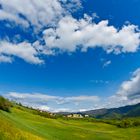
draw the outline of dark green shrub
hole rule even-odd
[[[140,121],[137,120],[133,122],[133,126],[140,126]]]
[[[0,110],[4,110],[5,111],[10,112],[10,107],[12,107],[12,106],[11,102],[4,98],[5,97],[0,96]]]

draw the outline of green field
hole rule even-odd
[[[140,127],[124,128],[119,128],[113,125],[105,124],[107,123],[95,122],[89,122],[82,120],[73,120],[53,119],[45,118],[38,115],[36,115],[25,109],[21,109],[17,107],[13,107],[11,110],[11,113],[6,112],[0,110],[0,140],[139,140],[140,138]]]

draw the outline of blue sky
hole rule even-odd
[[[140,10],[140,0],[93,0],[54,0],[53,2],[50,0],[27,0],[23,1],[15,0],[11,2],[7,0],[0,0],[0,94],[6,97],[23,103],[23,104],[51,111],[77,111],[107,107],[116,107],[129,104],[134,104],[140,102],[140,60],[140,53],[139,49],[140,43]]]

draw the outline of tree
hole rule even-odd
[[[12,103],[6,99],[4,97],[0,96],[0,110],[4,110],[5,111],[10,112],[10,107],[12,107]]]

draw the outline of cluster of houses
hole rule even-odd
[[[80,118],[89,117],[89,115],[85,115],[77,114],[70,114],[66,116],[69,118]]]
[[[64,117],[71,118],[88,118],[90,116],[88,115],[84,115],[80,114],[76,113],[78,114],[74,113],[72,114],[64,115]],[[49,114],[51,117],[55,117],[57,115],[54,113],[50,113]],[[39,110],[37,110],[41,113],[42,113],[46,111]]]

